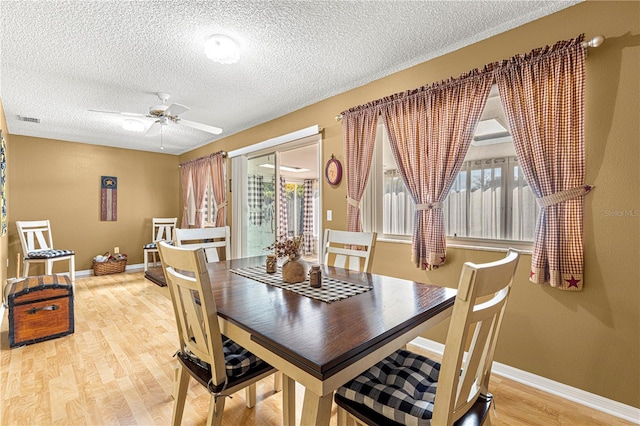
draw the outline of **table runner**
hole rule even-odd
[[[328,303],[350,297],[371,290],[372,287],[362,284],[357,284],[324,276],[322,278],[322,287],[318,288],[310,287],[308,278],[302,282],[293,284],[283,282],[282,276],[280,268],[273,274],[267,274],[264,265],[257,265],[230,270],[231,272],[254,280],[259,282],[277,287],[294,292],[301,295]]]

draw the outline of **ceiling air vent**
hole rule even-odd
[[[17,119],[21,121],[35,123],[40,123],[40,119],[31,117],[27,117],[19,115],[17,115]]]

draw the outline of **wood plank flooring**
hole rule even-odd
[[[75,286],[75,333],[69,336],[9,350],[7,309],[0,333],[0,425],[170,425],[172,411],[173,355],[176,349],[177,336],[172,308],[166,290],[144,279],[142,271],[96,277],[78,277]],[[497,410],[491,414],[493,425],[631,425],[622,420],[499,377],[493,377],[491,389],[496,398]],[[245,408],[243,391],[226,400],[224,425],[282,425],[282,395],[273,391],[273,375],[258,383],[256,408]],[[206,422],[209,396],[203,387],[191,380],[183,424],[200,425]],[[297,419],[300,419],[303,389],[297,385]],[[337,424],[334,406],[331,425]]]

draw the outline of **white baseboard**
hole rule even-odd
[[[492,373],[554,395],[631,422],[636,424],[640,424],[640,409],[573,387],[518,369],[494,361],[492,367]],[[441,355],[444,351],[444,345],[440,343],[419,336],[410,343],[424,349]]]

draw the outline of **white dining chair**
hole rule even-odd
[[[206,256],[207,262],[214,262],[219,261],[222,255],[226,261],[229,259],[230,251],[230,230],[229,226],[223,226],[221,227],[191,228],[177,228],[174,230],[175,234],[175,242],[176,246],[186,248],[203,248]]]
[[[493,399],[488,389],[495,348],[519,258],[519,252],[511,249],[504,259],[484,264],[465,263],[462,269],[441,363],[401,348],[338,389],[334,397],[338,407],[338,425],[437,425],[448,426],[456,424],[471,425],[490,424],[489,410]]]
[[[75,254],[73,250],[68,250],[54,249],[51,228],[49,220],[39,220],[37,221],[16,221],[16,225],[22,247],[24,259],[24,271],[23,273],[25,277],[29,275],[29,268],[31,264],[42,263],[45,267],[45,274],[51,276],[54,262],[61,261],[68,261],[70,278],[72,283],[75,282]],[[20,272],[16,270],[16,275]]]
[[[153,259],[153,266],[156,267],[156,256],[158,253],[157,242],[162,241],[173,241],[173,230],[175,229],[177,222],[177,218],[158,218],[154,217],[152,220],[152,242],[147,244],[143,247],[144,263],[144,271],[148,271],[149,259],[150,254]]]
[[[170,246],[165,242],[159,242],[158,247],[174,310],[179,339],[177,351],[175,355],[179,363],[176,379],[176,389],[172,420],[172,426],[180,426],[187,398],[189,379],[193,378],[208,390],[210,397],[207,425],[221,425],[226,397],[242,389],[246,389],[246,405],[250,408],[256,404],[256,382],[275,372],[274,368],[238,344],[222,334],[218,323],[216,302],[210,287],[210,281],[203,247],[194,250]]]
[[[325,231],[321,258],[323,263],[327,265],[353,270],[369,272],[369,264],[375,244],[376,236],[376,232],[354,232],[326,229]]]

